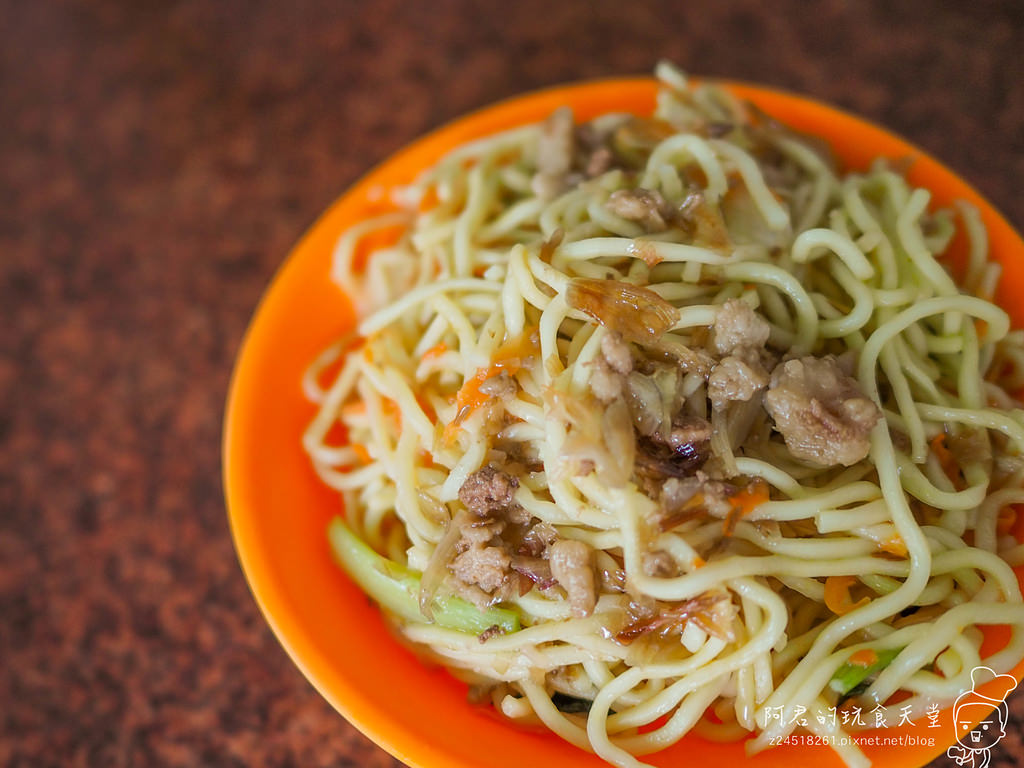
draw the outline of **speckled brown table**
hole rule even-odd
[[[1024,6],[1017,0],[828,0],[717,0],[653,3],[539,1],[500,3],[325,0],[186,2],[0,0],[0,766],[318,766],[395,764],[332,711],[293,667],[262,620],[240,572],[226,525],[220,482],[220,426],[230,365],[258,296],[291,244],[333,198],[369,166],[422,132],[471,108],[538,86],[586,77],[645,72],[663,55],[698,73],[760,81],[826,99],[890,126],[941,157],[989,196],[1019,228],[1024,220]],[[1015,730],[998,751],[998,766],[1023,765],[1024,696],[1015,697]]]

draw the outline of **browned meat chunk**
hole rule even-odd
[[[503,400],[513,397],[518,391],[518,385],[515,379],[504,371],[487,379],[480,384],[479,390],[490,397]]]
[[[671,206],[658,191],[641,188],[616,190],[611,194],[605,204],[607,210],[625,219],[639,223],[649,232],[663,232],[667,227],[666,219],[670,218],[672,214]]]
[[[537,557],[544,553],[547,548],[557,540],[558,536],[557,530],[549,523],[538,521],[530,527],[524,535],[520,549],[522,555]]]
[[[725,519],[733,508],[732,498],[736,495],[737,488],[728,483],[716,480],[704,480],[701,491],[705,508],[711,516]]]
[[[592,178],[600,175],[611,169],[614,163],[614,155],[611,150],[606,147],[600,147],[593,152],[587,160],[585,167],[585,173],[588,178]]]
[[[745,360],[737,356],[730,355],[724,358],[710,373],[707,386],[708,395],[714,407],[720,408],[730,401],[748,401],[758,392],[765,388],[769,382],[769,375],[756,360]]]
[[[590,386],[593,394],[602,402],[607,404],[621,397],[623,393],[623,378],[609,367],[603,359],[597,359],[591,375]]]
[[[507,509],[515,503],[513,499],[515,490],[518,486],[518,481],[515,477],[487,465],[469,475],[458,492],[459,499],[472,513],[482,518],[490,517]]]
[[[482,608],[496,601],[510,596],[513,591],[511,559],[500,536],[506,527],[505,521],[486,518],[481,519],[471,513],[463,515],[455,550],[457,554],[447,566],[455,578],[453,585],[459,593]]]
[[[695,477],[680,478],[672,477],[665,481],[661,490],[661,504],[665,513],[671,514],[683,509],[700,491],[702,483]]]
[[[677,576],[679,572],[677,564],[675,560],[670,553],[664,550],[657,550],[644,553],[643,560],[643,569],[646,575],[658,578],[669,578]]]
[[[601,351],[604,358],[612,369],[623,375],[627,375],[632,371],[633,365],[631,350],[629,344],[625,342],[619,334],[613,331],[608,331],[601,340]]]
[[[716,480],[709,479],[703,471],[698,470],[694,476],[682,478],[671,478],[663,484],[660,497],[660,508],[656,518],[657,523],[661,530],[669,530],[693,518],[705,515],[721,519],[727,519],[734,508],[732,501],[739,489],[731,484]]]
[[[873,402],[864,396],[854,379],[844,374],[834,358],[805,357],[781,363],[773,371],[768,391],[765,396],[765,407],[794,457],[820,466],[851,465],[865,458],[870,450],[870,432],[882,414]]]
[[[556,582],[552,575],[550,563],[542,558],[519,555],[511,558],[511,568],[526,578],[540,589],[544,590],[553,587]]]
[[[563,539],[556,542],[547,549],[552,575],[566,591],[573,615],[579,617],[590,616],[596,604],[596,596],[592,549],[584,543],[576,540]]]
[[[634,464],[635,477],[641,490],[651,498],[656,499],[663,494],[663,487],[672,480],[691,477],[704,463],[708,457],[712,430],[708,421],[695,417],[682,417],[672,425],[667,438],[657,433],[649,439],[642,439],[637,442]]]
[[[513,499],[519,481],[513,476],[489,465],[468,476],[459,492],[459,498],[466,507],[452,522],[458,527],[458,539],[454,546],[455,556],[446,564],[454,579],[450,582],[456,592],[482,608],[499,601],[509,599],[529,589],[531,581],[543,589],[554,585],[548,562],[540,558],[558,538],[557,530],[549,524],[537,520]]]
[[[511,560],[508,554],[498,547],[471,547],[455,557],[451,564],[451,569],[456,578],[466,584],[475,584],[485,592],[492,593],[502,586],[510,572]]]
[[[462,526],[460,531],[461,537],[456,546],[457,550],[461,551],[469,548],[486,546],[493,539],[501,534],[504,529],[505,525],[502,521],[482,520],[475,520]]]
[[[457,554],[448,565],[460,593],[481,607],[510,596],[514,589],[511,560],[501,536],[509,523],[517,524],[530,517],[513,499],[518,480],[505,472],[487,466],[469,475],[459,491],[459,498],[470,513],[462,515],[458,541],[455,546]]]
[[[631,372],[633,365],[630,347],[617,332],[611,331],[605,334],[601,341],[601,355],[596,358],[590,382],[591,388],[595,396],[605,404],[622,397],[624,377]]]
[[[478,641],[483,644],[493,637],[502,635],[505,631],[500,625],[492,625],[478,635]]]
[[[699,451],[712,437],[712,426],[706,419],[694,416],[683,416],[674,421],[666,441],[669,446],[677,453],[687,454]]]
[[[574,142],[574,121],[571,109],[567,107],[560,107],[553,112],[543,124],[538,146],[537,165],[539,172],[551,175],[558,175],[568,173],[571,167]]]
[[[766,321],[751,309],[749,305],[740,300],[734,299],[724,303],[718,311],[713,328],[713,343],[715,351],[721,356],[725,356],[742,347],[762,348],[766,343],[770,334],[770,327]]]
[[[592,123],[584,123],[577,126],[575,130],[575,146],[578,167],[582,170],[586,178],[592,178],[603,174],[616,165],[616,158],[608,143],[610,139],[609,128],[599,131]]]
[[[533,180],[534,193],[544,199],[552,199],[564,190],[567,176],[572,166],[574,139],[574,123],[572,111],[567,107],[561,107],[553,112],[542,125],[537,152],[537,172]]]

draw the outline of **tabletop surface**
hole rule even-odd
[[[994,202],[1018,229],[1024,221],[1024,6],[1017,0],[826,0],[708,0],[654,3],[513,2],[507,3],[309,0],[133,3],[125,0],[0,0],[0,584],[0,764],[11,766],[381,766],[398,764],[335,714],[292,665],[259,614],[232,549],[220,483],[221,422],[231,364],[257,299],[291,245],[335,197],[369,167],[418,135],[466,111],[526,90],[581,78],[648,72],[662,56],[694,73],[759,82],[818,97],[884,124],[940,157]],[[993,756],[993,766],[1024,766],[1024,695],[1011,700],[1015,727]]]

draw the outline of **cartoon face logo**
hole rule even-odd
[[[957,739],[961,746],[968,749],[977,750],[988,749],[996,744],[1006,735],[1005,728],[1005,717],[1004,713],[1006,705],[1002,703],[994,709],[981,702],[964,703],[956,709],[956,716]],[[971,728],[972,723],[980,717],[984,717],[975,728]]]
[[[1006,735],[1005,729],[1008,716],[1008,708],[1004,700],[1016,685],[1016,681],[1011,675],[998,675],[990,668],[981,666],[971,670],[972,688],[961,694],[954,703],[954,726],[958,743],[947,750],[947,756],[955,759],[958,765],[970,765],[980,768],[989,765],[989,750]],[[984,694],[979,688],[985,685]],[[973,728],[974,721],[981,721]]]

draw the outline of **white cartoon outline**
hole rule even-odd
[[[1017,681],[1010,675],[997,675],[990,667],[978,666],[971,670],[971,688],[960,695],[955,701],[953,707],[953,725],[957,742],[949,747],[946,754],[961,766],[969,765],[973,768],[988,768],[991,758],[990,750],[1006,735],[1006,725],[1008,718],[1008,707],[1004,699],[1016,688]],[[985,717],[972,728],[969,716],[961,720],[960,713],[967,708],[976,713],[979,707],[985,708]],[[976,690],[983,685],[987,685],[993,681],[998,681],[1002,689],[1000,698],[993,698]]]

